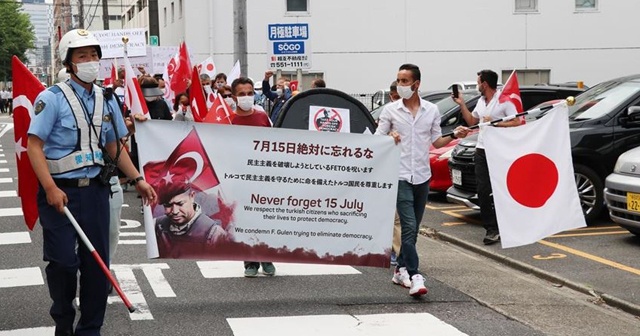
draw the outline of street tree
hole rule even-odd
[[[2,0],[0,4],[0,80],[6,81],[11,78],[11,58],[14,54],[24,62],[27,60],[25,54],[28,49],[34,48],[35,35],[33,26],[30,21],[30,16],[22,11],[22,4],[13,0]]]

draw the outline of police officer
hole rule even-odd
[[[121,144],[116,137],[123,137],[128,133],[116,102],[112,97],[104,97],[102,89],[92,83],[97,79],[101,49],[98,41],[91,32],[79,29],[67,32],[60,41],[58,53],[71,78],[44,91],[37,97],[34,109],[35,114],[28,132],[28,154],[40,184],[37,201],[41,224],[43,229],[43,245],[44,260],[49,262],[45,270],[52,304],[50,313],[56,324],[55,335],[99,335],[105,313],[108,291],[107,278],[88,250],[77,238],[77,233],[63,212],[64,205],[68,207],[103,260],[108,266],[109,202],[108,174],[102,174],[109,165],[109,158],[117,160],[117,166],[132,180],[146,205],[156,198],[155,191],[139,174],[125,151],[118,148]],[[80,297],[81,315],[74,332],[73,328],[75,311],[72,303],[76,295],[78,270],[80,273]]]

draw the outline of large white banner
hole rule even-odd
[[[313,132],[301,130],[151,120],[136,125],[140,164],[146,180],[153,185],[159,196],[159,203],[144,209],[148,256],[152,258],[184,258],[344,264],[388,267],[398,178],[399,150],[390,137],[356,134]]]
[[[100,43],[103,59],[118,58],[124,57],[124,44],[122,40],[123,37],[128,37],[127,50],[128,57],[142,56],[146,56],[146,45],[145,28],[136,28],[134,29],[107,30],[99,31],[94,31],[93,33]]]
[[[129,59],[136,74],[139,75],[138,67],[143,67],[147,73],[152,75],[157,74],[162,74],[165,70],[169,61],[174,55],[178,53],[178,46],[148,46],[147,51],[145,56],[129,57]],[[101,59],[100,62],[99,78],[103,79],[111,76],[111,69],[115,59]],[[118,67],[122,67],[123,58],[117,58]]]

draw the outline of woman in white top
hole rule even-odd
[[[193,114],[190,107],[189,96],[185,93],[181,93],[176,96],[174,105],[173,109],[174,114],[173,115],[173,120],[182,121],[189,121],[193,122],[194,120]]]

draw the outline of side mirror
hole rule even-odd
[[[632,106],[627,109],[627,115],[620,118],[620,122],[623,127],[628,128],[633,128],[640,127],[640,106]]]
[[[628,112],[627,114],[630,118],[633,115],[640,113],[640,106],[632,106],[628,108]]]

